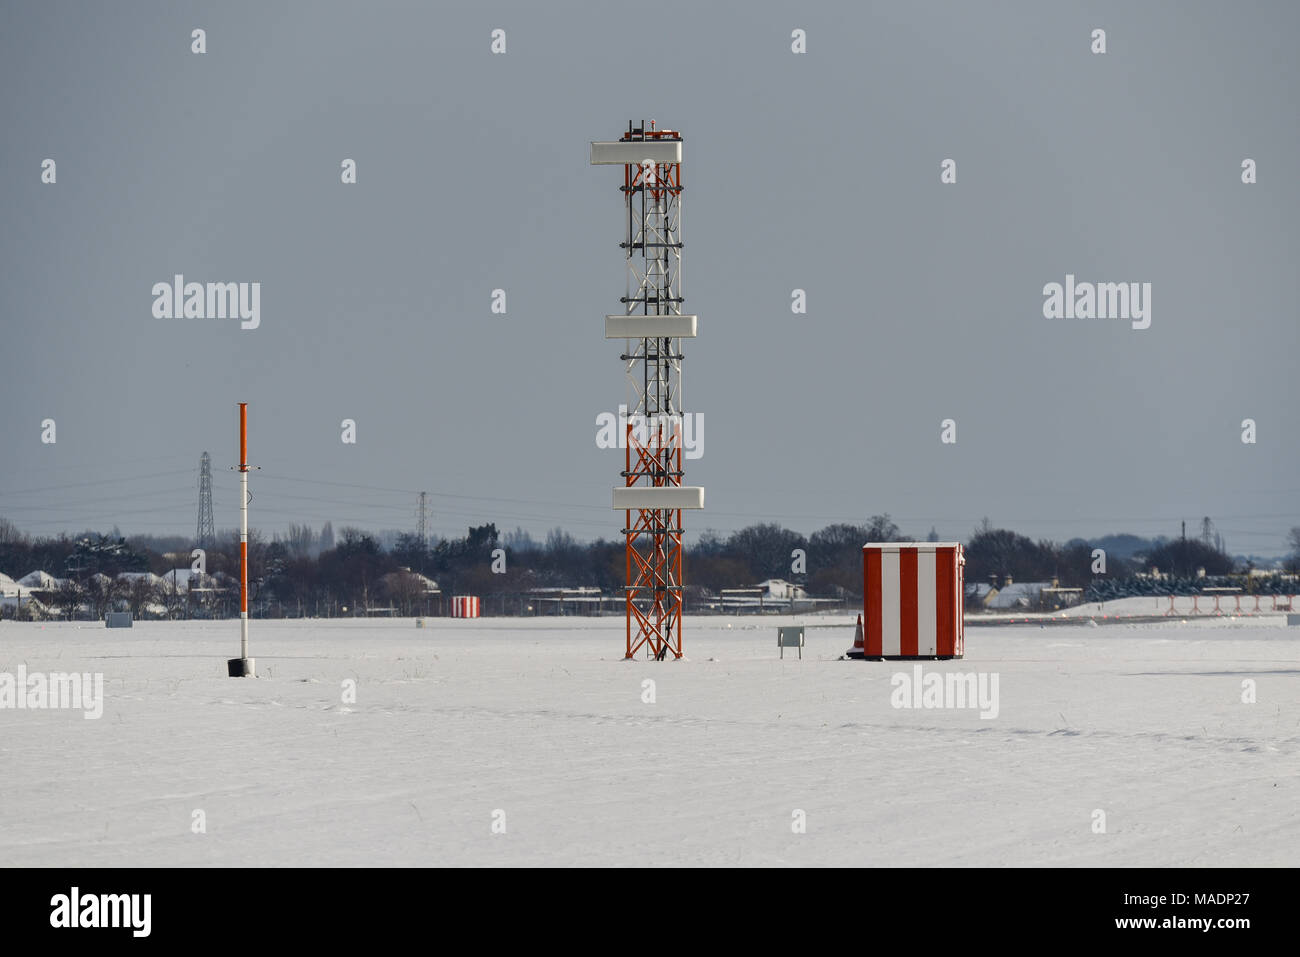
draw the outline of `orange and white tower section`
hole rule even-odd
[[[228,659],[228,674],[232,677],[255,677],[255,660],[249,657],[248,626],[248,571],[247,552],[248,524],[247,520],[248,506],[247,415],[247,403],[239,403],[240,460],[238,468],[240,475],[241,524],[240,529],[240,615],[241,653],[239,659]]]
[[[682,314],[682,137],[674,130],[655,130],[653,120],[648,129],[631,125],[618,141],[591,142],[590,164],[624,167],[625,240],[619,244],[625,253],[627,281],[622,314],[605,316],[605,339],[623,339],[628,386],[627,419],[622,424],[626,450],[622,484],[613,489],[613,508],[625,512],[626,560],[626,659],[634,658],[640,651],[657,660],[682,658],[682,510],[703,508],[704,488],[684,485],[682,373],[683,340],[696,337],[697,316]]]

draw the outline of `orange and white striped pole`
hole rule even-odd
[[[240,462],[239,466],[241,490],[240,572],[241,659],[248,660],[248,615],[247,596],[248,592],[247,545],[247,512],[248,498],[247,475],[248,471],[247,454],[247,403],[239,403],[240,435]]]
[[[238,469],[240,475],[241,513],[240,536],[240,613],[241,649],[240,658],[228,660],[228,674],[232,677],[255,677],[255,661],[248,656],[248,575],[247,552],[248,528],[247,514],[248,508],[248,472],[250,468],[247,457],[247,403],[239,403],[240,455]]]

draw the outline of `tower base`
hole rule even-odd
[[[237,658],[228,660],[228,677],[256,677],[255,672],[255,658]]]

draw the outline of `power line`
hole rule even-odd
[[[194,470],[190,468],[186,469],[155,473],[137,476],[93,480],[85,482],[41,487],[34,489],[0,491],[0,496],[9,495],[35,494],[50,491],[66,490],[113,483],[141,481],[161,477],[185,474],[193,474]]]

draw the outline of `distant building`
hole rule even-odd
[[[623,596],[605,596],[598,587],[586,586],[574,586],[572,587],[537,587],[528,589],[527,594],[528,609],[538,614],[551,614],[564,615],[583,614],[588,615],[599,614],[604,611],[607,602],[611,611],[624,607]]]
[[[807,593],[803,586],[780,579],[769,579],[759,583],[756,587],[761,590],[762,597],[765,601],[786,602],[793,600],[802,600],[807,598]]]
[[[975,606],[981,608],[988,608],[991,601],[998,595],[998,589],[989,583],[975,582],[966,582],[965,587],[965,601],[968,606]]]
[[[23,618],[31,620],[46,620],[56,617],[60,613],[38,599],[30,592],[24,590],[21,594],[11,597],[0,597],[0,617],[7,618]]]
[[[162,586],[164,581],[162,577],[149,572],[121,572],[116,576],[119,581],[123,581],[132,584],[142,580],[155,587]]]
[[[55,613],[46,603],[41,601],[34,593],[40,591],[48,596],[50,589],[33,587],[27,584],[28,581],[41,582],[41,578],[33,578],[34,572],[17,581],[0,572],[0,617],[11,618],[24,618],[44,620],[53,617]],[[51,576],[46,576],[48,580],[57,583]]]
[[[403,566],[401,572],[412,577],[417,580],[424,595],[441,595],[441,590],[438,582],[420,573],[412,571],[409,567]],[[386,580],[390,578],[397,573],[390,573],[389,576],[385,576]]]
[[[726,611],[787,612],[795,610],[795,602],[803,603],[805,611],[815,605],[837,603],[839,599],[810,599],[804,586],[781,579],[768,579],[753,586],[741,588],[721,588],[718,602],[706,602],[708,607]]]
[[[62,580],[42,570],[29,572],[17,583],[27,589],[42,591],[54,591],[62,584]]]
[[[1011,610],[1036,609],[1040,607],[1043,589],[1050,589],[1053,585],[1049,582],[1013,583],[1005,584],[984,606],[991,610]]]

